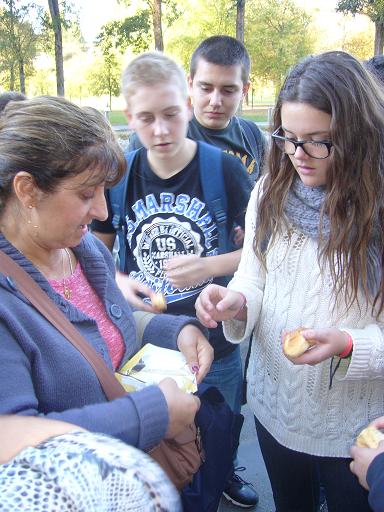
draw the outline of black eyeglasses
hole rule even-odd
[[[317,159],[325,159],[330,155],[331,149],[333,146],[332,142],[328,141],[297,141],[283,136],[279,134],[281,127],[280,127],[272,134],[272,138],[273,138],[278,148],[283,152],[289,155],[294,155],[298,147],[301,147],[306,154],[311,157]]]

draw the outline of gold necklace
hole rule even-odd
[[[70,287],[67,279],[65,276],[65,270],[64,257],[62,252],[62,258],[63,278],[63,293],[66,299],[70,300],[72,296],[72,291]],[[73,272],[73,268],[71,256],[69,250],[66,248],[64,248],[64,251],[68,258],[69,265],[70,271],[70,276],[72,276]]]

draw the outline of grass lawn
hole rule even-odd
[[[108,118],[112,126],[117,125],[125,125],[127,124],[127,120],[123,111],[110,111],[108,114]]]
[[[252,110],[243,110],[241,116],[249,120],[256,122],[268,122],[268,110],[264,107],[265,108],[255,108]],[[123,111],[112,111],[108,113],[108,118],[112,126],[121,125],[126,125],[127,121]]]

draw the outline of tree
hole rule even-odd
[[[64,78],[64,67],[63,63],[65,59],[63,52],[63,38],[66,31],[73,30],[74,35],[79,28],[77,14],[70,0],[48,0],[49,15],[46,10],[40,19],[43,29],[42,35],[44,39],[44,51],[54,54],[55,59],[57,95],[64,96],[65,91]]]
[[[236,33],[236,2],[225,0],[178,0],[178,7],[181,13],[172,27],[172,35],[167,38],[166,45],[167,51],[176,57],[181,63],[185,69],[189,69],[189,64],[192,53],[201,41],[210,36],[215,35],[226,34],[235,37]],[[196,12],[204,13],[204,16],[196,18]]]
[[[152,25],[153,38],[155,49],[159,51],[164,51],[163,30],[163,18],[165,17],[167,27],[170,27],[181,14],[181,12],[178,7],[178,3],[173,0],[144,0],[144,5],[145,3],[148,9],[142,9],[137,11],[137,14],[142,14],[147,13],[148,17],[148,23],[150,18]],[[129,0],[117,0],[130,7],[131,1]]]
[[[346,36],[343,42],[342,47],[343,50],[353,55],[360,60],[365,60],[369,59],[372,55],[373,51],[373,42],[372,33],[369,31],[361,31],[361,32],[350,34]]]
[[[251,68],[254,75],[263,80],[272,82],[276,93],[278,91],[289,68],[305,56],[312,52],[314,43],[310,28],[311,17],[291,0],[271,0],[267,3],[262,0],[250,0],[249,16],[247,16],[246,39],[246,45],[251,55]]]
[[[15,89],[16,79],[16,72],[18,72],[18,85],[21,92],[25,93],[25,80],[27,71],[32,72],[33,68],[33,60],[36,55],[39,36],[29,19],[33,18],[33,13],[36,17],[37,9],[33,4],[25,4],[17,7],[14,0],[2,0],[3,7],[0,12],[0,63],[1,69],[6,75],[10,90]]]
[[[153,0],[147,2],[149,6],[152,13],[153,26],[155,46],[155,50],[163,51],[164,47],[162,29],[162,0]]]
[[[149,46],[147,36],[150,28],[149,11],[140,11],[133,16],[120,20],[116,20],[103,25],[99,34],[96,39],[96,46],[100,47],[103,54],[107,55],[114,49],[122,53],[129,47],[133,49],[134,53],[139,53],[143,51],[148,50]]]
[[[65,91],[64,86],[64,74],[63,55],[62,32],[62,24],[58,0],[48,0],[49,9],[51,18],[52,28],[54,35],[55,42],[54,46],[55,54],[56,74],[57,90],[57,96],[64,96]]]
[[[111,111],[112,107],[112,96],[118,96],[120,93],[120,86],[121,66],[116,56],[112,53],[102,56],[98,63],[93,64],[91,69],[88,74],[88,88],[90,93],[97,96],[104,95],[108,95],[109,98],[109,102],[108,106]]]
[[[244,34],[245,12],[245,0],[236,0],[236,37],[240,42],[244,43]]]
[[[369,17],[374,22],[375,26],[374,53],[376,55],[383,55],[384,39],[384,0],[341,0],[337,2],[336,10],[345,14],[350,13],[354,15],[358,14],[363,14]]]

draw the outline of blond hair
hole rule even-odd
[[[128,105],[130,97],[135,94],[140,87],[147,86],[154,86],[160,83],[175,83],[184,97],[187,98],[188,94],[186,76],[184,70],[173,60],[160,52],[148,52],[142,54],[130,62],[122,74],[122,93]]]

